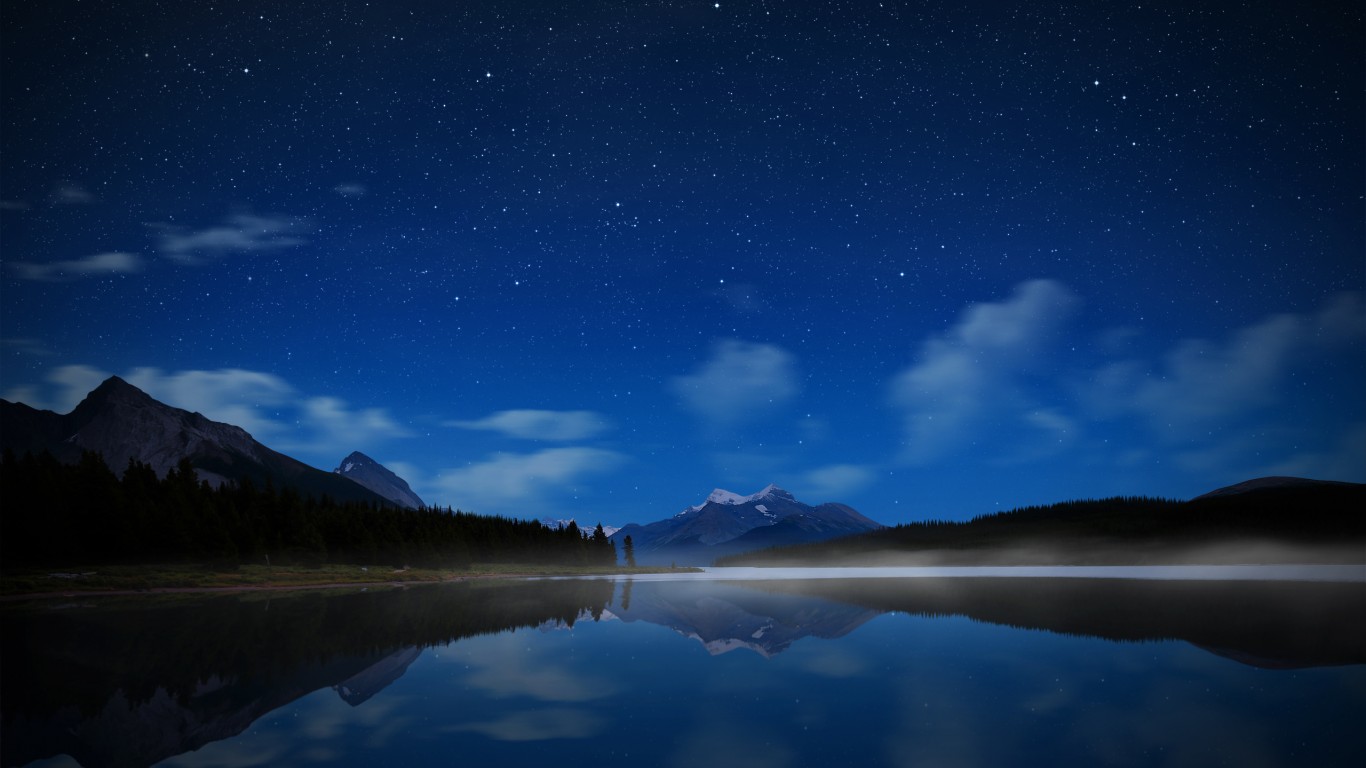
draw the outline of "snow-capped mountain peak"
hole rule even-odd
[[[745,496],[720,488],[714,489],[703,503],[688,508],[683,514],[692,511],[699,511],[709,503],[734,506],[776,497],[792,498],[791,494],[771,483],[759,492]]]
[[[704,503],[715,503],[727,505],[736,505],[746,503],[752,499],[748,496],[744,496],[722,489],[718,488],[713,490]]]
[[[575,518],[559,519],[561,518],[542,518],[537,521],[543,526],[550,529],[567,528],[571,522],[577,526],[581,532],[590,535],[594,532],[596,525],[597,524],[585,527],[578,524]],[[610,536],[619,531],[621,527],[603,524],[604,534]]]
[[[719,488],[712,491],[703,503],[687,507],[670,518],[643,525],[631,523],[615,534],[616,539],[631,535],[639,562],[654,564],[673,562],[709,562],[719,555],[784,544],[820,541],[839,536],[880,529],[881,525],[842,504],[828,502],[814,507],[799,501],[790,492],[770,483],[757,493],[743,495]]]

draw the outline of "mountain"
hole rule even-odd
[[[801,543],[719,559],[717,565],[843,566],[896,565],[1153,565],[1157,564],[1366,563],[1366,484],[1278,477],[1251,480],[1212,491],[1187,501],[1139,497],[1080,500],[990,514],[959,522],[929,520],[901,525],[835,541]]]
[[[597,524],[585,526],[578,524],[575,518],[568,518],[564,519],[554,518],[543,518],[537,521],[543,526],[553,530],[564,527],[568,527],[569,523],[574,523],[582,532],[591,536]],[[603,524],[604,533],[610,537],[620,529],[614,526]]]
[[[826,503],[814,507],[800,502],[789,492],[771,484],[759,492],[745,496],[717,488],[700,504],[686,508],[672,518],[644,525],[628,524],[611,536],[620,545],[626,536],[631,536],[637,560],[640,564],[709,563],[717,557],[775,545],[817,542],[841,536],[878,530],[884,527],[844,504]]]
[[[13,451],[17,455],[47,451],[64,463],[75,463],[84,451],[98,452],[113,471],[121,474],[132,460],[147,464],[162,478],[183,459],[189,459],[199,478],[217,486],[228,480],[248,479],[259,487],[268,482],[314,496],[327,495],[337,500],[388,504],[388,499],[345,477],[319,470],[262,445],[243,429],[161,403],[117,376],[105,380],[68,414],[63,415],[0,399],[0,449]]]
[[[427,505],[412,491],[407,482],[387,468],[359,451],[349,454],[333,472],[347,478],[400,506],[415,509],[423,508]]]
[[[1198,496],[1194,500],[1222,497],[1263,491],[1273,489],[1306,489],[1326,487],[1349,487],[1356,484],[1338,481],[1328,481],[1286,476],[1269,476],[1250,480],[1217,489]]]

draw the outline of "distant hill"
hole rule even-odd
[[[1241,494],[1271,489],[1289,489],[1298,488],[1302,489],[1331,486],[1352,486],[1352,483],[1333,481],[1325,481],[1285,476],[1270,476],[1250,480],[1217,489],[1198,496],[1194,500],[1204,499]]]
[[[121,474],[131,460],[148,465],[162,478],[183,459],[189,460],[199,478],[217,486],[228,480],[248,479],[260,487],[269,482],[276,486],[293,488],[308,496],[329,496],[335,500],[392,503],[389,499],[344,476],[319,470],[262,445],[243,429],[161,403],[119,377],[110,377],[93,390],[70,413],[63,415],[0,399],[0,447],[18,454],[48,452],[64,463],[76,463],[84,450],[99,453],[109,467]]]
[[[1131,497],[1066,502],[983,516],[964,522],[925,521],[822,542],[775,548],[717,559],[721,565],[825,565],[1122,564],[1320,562],[1366,563],[1366,485],[1292,478],[1261,478],[1207,493],[1189,501]]]
[[[799,501],[790,493],[773,484],[756,493],[744,496],[717,488],[700,504],[688,507],[671,518],[644,525],[632,523],[621,528],[611,537],[621,548],[627,536],[631,536],[638,564],[706,564],[721,556],[783,544],[817,542],[841,536],[878,530],[884,527],[844,504],[828,503],[813,507]]]
[[[378,462],[360,452],[356,451],[347,456],[333,472],[347,478],[400,506],[412,509],[417,509],[427,506],[411,489],[406,481]]]

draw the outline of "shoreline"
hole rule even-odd
[[[155,587],[140,589],[70,590],[22,593],[0,595],[0,603],[47,599],[60,597],[64,598],[190,594],[212,594],[262,592],[284,592],[352,588],[396,587],[405,588],[414,586],[448,584],[466,581],[526,578],[534,574],[474,574],[457,576],[442,580],[386,581],[358,582],[341,582],[286,584],[258,584],[211,586]]]
[[[404,588],[478,581],[600,578],[615,580],[665,581],[729,581],[963,578],[1046,578],[1219,581],[1292,581],[1366,583],[1366,564],[1223,564],[1183,565],[1103,566],[911,566],[711,567],[639,568],[628,571],[592,569],[585,570],[520,568],[503,571],[449,572],[420,571],[430,578],[353,581],[335,580],[189,585],[164,584],[160,586],[41,590],[0,594],[0,604],[59,599],[209,594],[268,593],[348,589]]]
[[[59,598],[115,597],[298,591],[305,590],[395,588],[476,581],[556,577],[597,577],[612,578],[663,573],[681,573],[696,570],[690,567],[615,569],[540,566],[523,563],[485,570],[449,571],[437,569],[394,570],[391,578],[348,578],[359,575],[360,566],[331,566],[320,569],[264,568],[257,565],[228,572],[196,567],[123,566],[73,573],[60,571],[12,573],[0,576],[0,604]]]

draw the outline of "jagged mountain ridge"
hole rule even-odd
[[[609,538],[619,530],[619,528],[611,525],[598,523],[585,526],[578,523],[576,518],[553,518],[548,517],[537,520],[541,525],[552,530],[559,528],[567,528],[571,522],[583,533],[591,536],[598,524],[602,525],[604,532]]]
[[[631,523],[618,530],[612,537],[620,545],[629,534],[632,538],[637,560],[643,564],[660,564],[672,562],[706,563],[720,556],[779,544],[812,542],[879,529],[883,526],[844,504],[826,503],[813,507],[797,500],[790,492],[771,484],[757,493],[745,496],[721,489],[714,490],[703,503],[687,508],[671,518],[644,525]]]
[[[260,486],[268,482],[315,496],[327,495],[336,500],[387,504],[391,501],[346,477],[320,470],[266,447],[241,428],[164,404],[115,375],[104,381],[66,415],[35,409],[23,404],[0,400],[0,448],[22,453],[48,451],[61,462],[75,463],[84,451],[98,452],[113,471],[121,474],[131,460],[146,464],[163,477],[183,459],[188,459],[199,477],[215,485],[247,479]]]
[[[424,503],[403,479],[383,465],[358,450],[348,455],[334,471],[335,474],[345,477],[355,482],[400,506],[415,509],[426,507]]]

